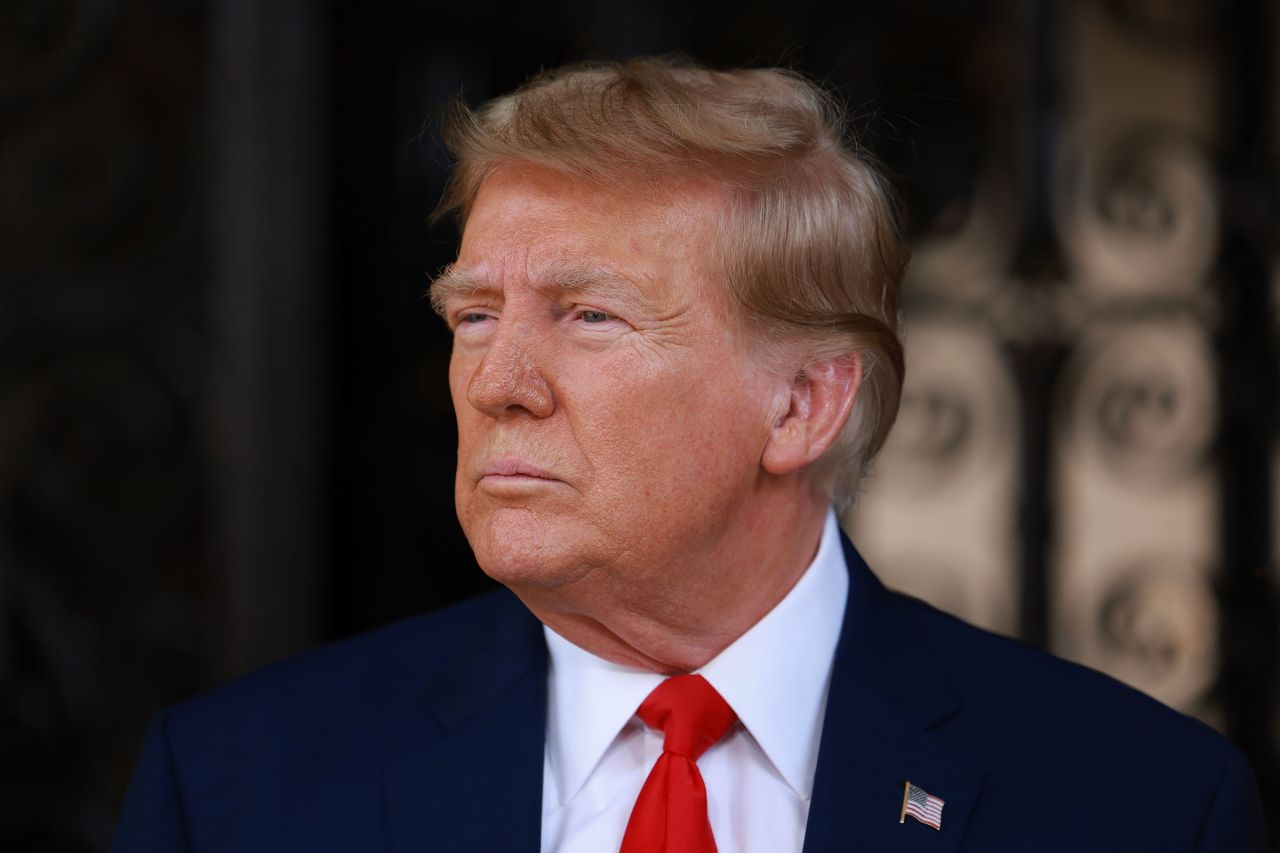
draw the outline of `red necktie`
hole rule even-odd
[[[634,807],[625,832],[620,853],[716,853],[716,846],[708,819],[706,789],[696,761],[707,749],[722,738],[736,719],[735,713],[709,683],[699,675],[682,675],[668,678],[648,696],[636,713],[648,726],[665,732],[664,750],[645,782]]]

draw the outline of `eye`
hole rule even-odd
[[[457,315],[457,321],[458,325],[472,325],[481,323],[491,319],[491,314],[481,311],[464,311]]]
[[[615,318],[611,315],[602,311],[590,309],[586,309],[579,312],[579,316],[582,321],[589,324],[596,324],[606,322]]]

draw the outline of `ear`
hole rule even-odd
[[[848,419],[863,378],[862,360],[854,353],[846,357],[814,363],[800,370],[790,382],[787,410],[778,417],[771,431],[762,456],[762,466],[771,474],[782,475],[796,472],[820,458],[835,441]]]

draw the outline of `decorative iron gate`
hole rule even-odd
[[[901,420],[876,473],[845,522],[884,577],[972,620],[1105,670],[1218,727],[1249,753],[1280,831],[1277,575],[1280,557],[1277,307],[1277,12],[1267,0],[913,0],[909,2],[615,1],[587,16],[569,0],[454,5],[170,0],[15,0],[0,9],[0,849],[104,850],[142,728],[152,710],[289,651],[445,603],[483,587],[452,517],[453,424],[444,378],[449,340],[422,298],[426,276],[451,258],[453,234],[424,227],[444,179],[444,158],[425,118],[460,87],[476,102],[510,89],[539,68],[582,58],[682,51],[714,64],[789,63],[829,83],[854,105],[868,143],[899,177],[912,213],[915,257],[907,286],[908,380]]]

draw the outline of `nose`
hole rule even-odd
[[[472,375],[467,387],[467,400],[474,408],[490,417],[501,418],[526,414],[541,418],[548,417],[555,409],[555,399],[550,387],[527,343],[530,338],[529,330],[512,327],[504,330],[500,327]]]

